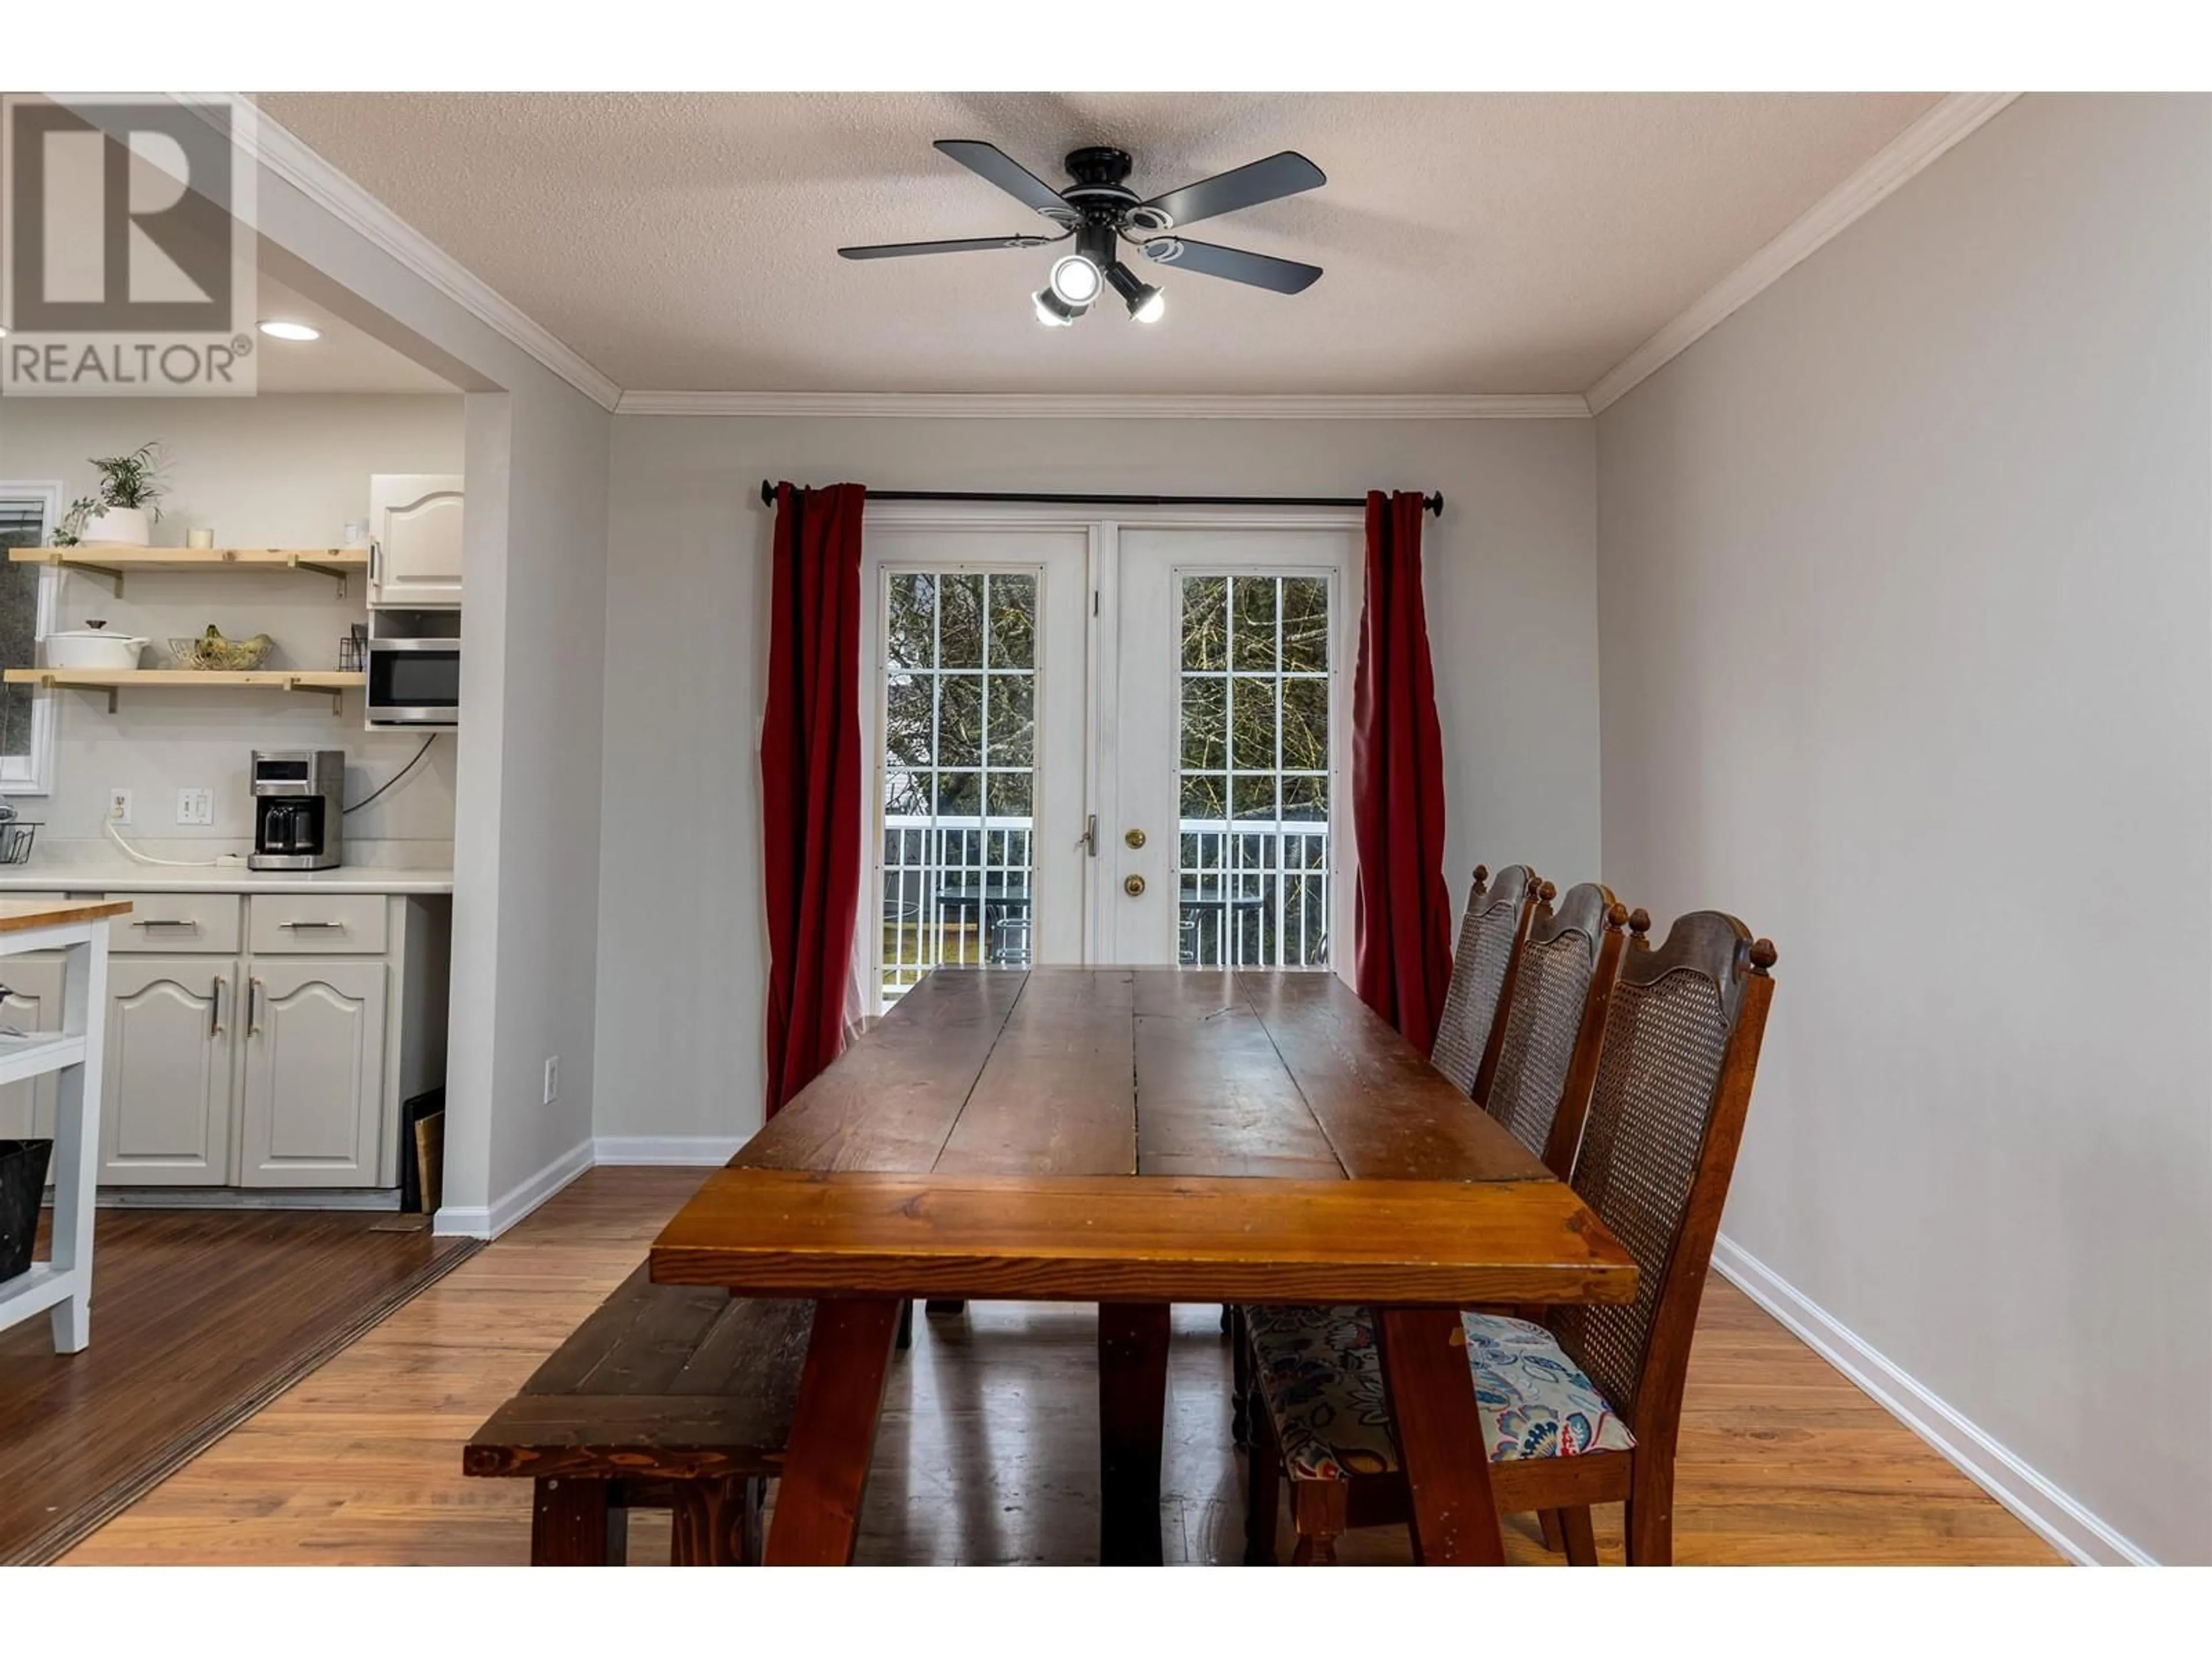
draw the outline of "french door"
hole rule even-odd
[[[1359,529],[1351,520],[1262,524],[880,522],[872,510],[866,538],[862,618],[872,863],[861,939],[864,1006],[878,1012],[934,966],[1086,963],[1349,969],[1349,686],[1358,606]]]

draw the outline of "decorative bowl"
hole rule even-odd
[[[274,643],[265,633],[241,641],[214,637],[172,637],[168,642],[177,668],[216,672],[254,671],[264,665]]]

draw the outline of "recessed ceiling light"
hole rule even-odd
[[[320,331],[306,324],[285,320],[264,320],[258,325],[260,332],[270,337],[289,341],[310,342],[320,338]]]

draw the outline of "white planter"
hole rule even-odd
[[[80,534],[80,544],[97,546],[148,546],[150,540],[150,526],[146,512],[141,508],[112,507],[88,519]]]

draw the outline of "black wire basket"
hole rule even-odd
[[[0,1140],[0,1282],[27,1272],[31,1262],[48,1164],[53,1144],[50,1139]]]
[[[0,865],[20,865],[28,861],[40,823],[10,817],[0,820]]]

